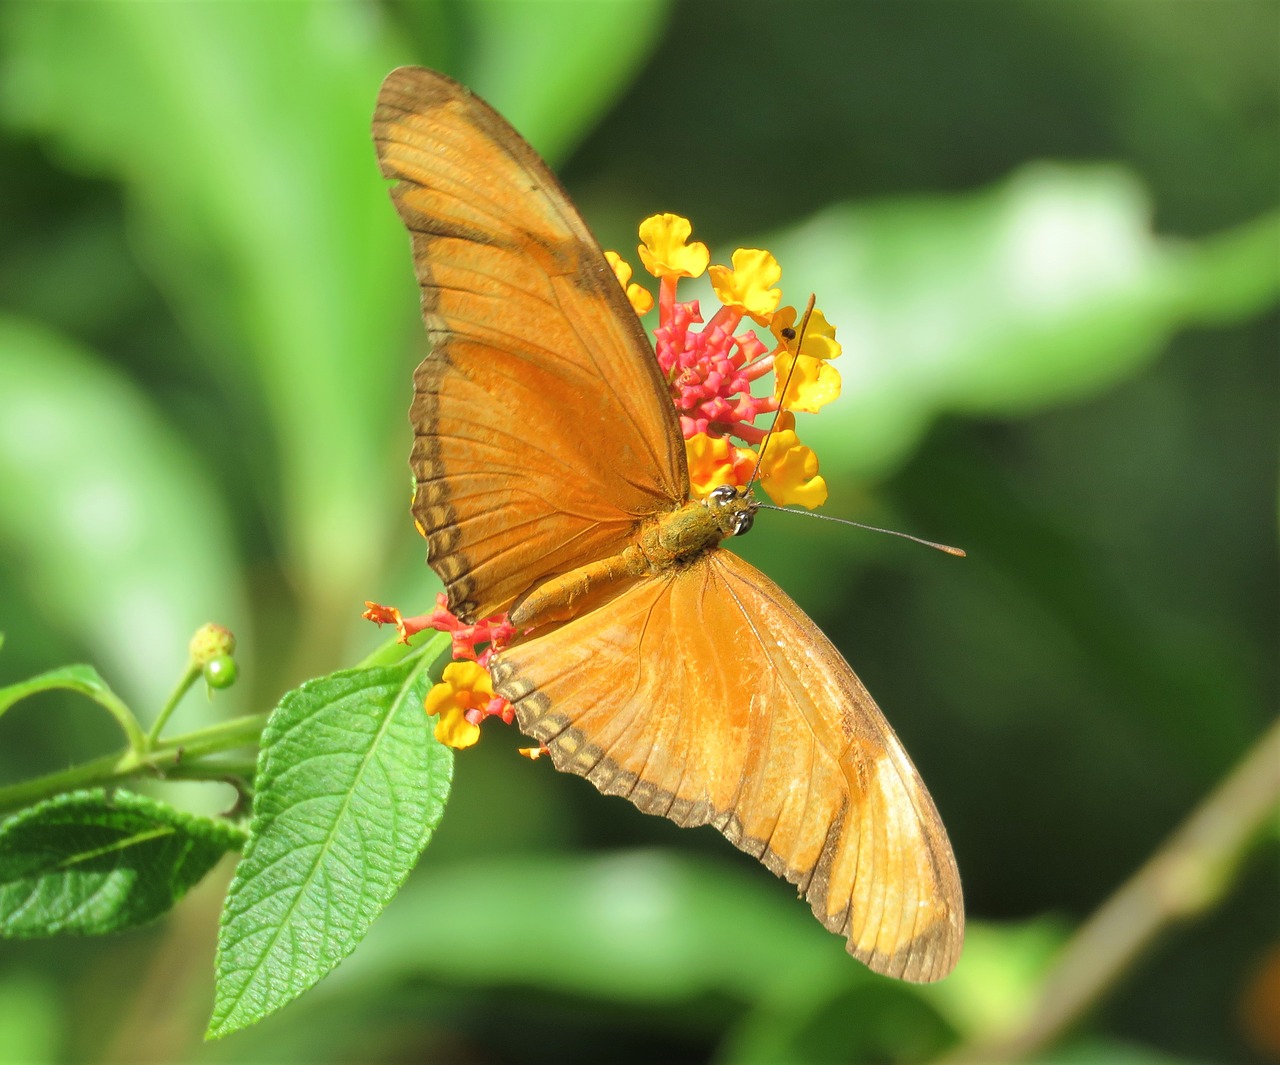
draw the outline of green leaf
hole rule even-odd
[[[53,689],[73,690],[87,696],[106,709],[120,726],[130,748],[135,751],[141,751],[147,742],[132,712],[111,689],[92,666],[79,664],[59,668],[7,687],[0,689],[0,717],[13,704],[32,694]]]
[[[243,631],[243,608],[228,515],[208,489],[207,473],[143,392],[95,354],[43,327],[0,314],[0,505],[0,539],[15,562],[14,571],[40,609],[65,631],[83,639],[135,705],[160,705],[185,661],[188,636],[212,615]]]
[[[372,582],[401,519],[385,502],[401,475],[386,454],[402,433],[401,407],[410,365],[405,349],[416,303],[406,237],[389,202],[370,142],[369,124],[379,82],[403,57],[374,4],[301,0],[284,4],[93,5],[78,11],[23,4],[0,15],[0,35],[15,60],[1,71],[0,113],[13,127],[48,140],[68,166],[121,181],[130,206],[135,248],[218,374],[268,412],[271,422],[261,439],[275,441],[280,451],[268,461],[246,447],[244,472],[283,513],[288,562],[302,594],[324,597],[323,611],[357,598]]]
[[[229,823],[185,813],[163,803],[131,793],[98,789],[65,794],[22,811],[0,823],[0,935],[18,938],[66,934],[99,935],[135,927],[157,919],[201,879],[226,851],[239,848],[244,834]]]
[[[68,1030],[68,1020],[52,981],[37,970],[25,970],[11,965],[0,986],[0,1058],[0,1065],[53,1065],[63,1059],[59,1051],[64,1033]]]
[[[36,693],[54,689],[73,690],[96,700],[111,691],[94,667],[86,664],[74,664],[55,669],[0,689],[0,715],[20,700]]]
[[[968,195],[837,205],[793,229],[755,245],[773,250],[786,271],[784,292],[792,303],[813,291],[845,350],[837,364],[844,381],[842,396],[819,416],[800,420],[799,433],[822,457],[825,471],[867,478],[883,477],[910,454],[936,415],[949,411],[978,415],[1021,415],[1107,389],[1150,363],[1179,327],[1241,321],[1262,312],[1280,299],[1280,214],[1265,215],[1241,228],[1195,243],[1156,236],[1151,227],[1152,204],[1138,178],[1120,167],[1028,165],[994,187]]]
[[[284,696],[263,733],[248,845],[228,895],[219,936],[216,999],[208,1037],[218,1038],[259,1020],[312,986],[352,951],[411,870],[443,813],[452,775],[452,752],[431,737],[422,703],[431,681],[427,670],[448,643],[444,633],[417,654],[393,666],[348,670],[309,682]]]
[[[1174,1056],[1159,1050],[1117,1040],[1097,1037],[1083,1039],[1045,1050],[1031,1059],[1037,1065],[1209,1065],[1209,1060],[1202,1055],[1188,1056],[1181,1054]]]
[[[468,13],[474,24],[474,36],[467,51],[464,77],[468,85],[487,99],[548,161],[563,159],[605,109],[622,92],[659,42],[671,4],[668,0],[631,0],[624,9],[612,4],[586,4],[573,0],[545,0],[536,3],[498,4],[484,2],[469,4]],[[619,20],[625,21],[626,31],[619,34]]]
[[[607,1001],[659,1004],[718,996],[748,1002],[776,996],[818,998],[837,988],[875,979],[845,953],[842,941],[821,927],[794,894],[767,873],[727,861],[712,861],[657,851],[635,851],[616,855],[577,857],[519,855],[423,868],[371,934],[366,949],[333,978],[342,987],[354,987],[376,977],[425,975],[449,985],[526,986]],[[457,919],[440,901],[465,899],[467,919]]]

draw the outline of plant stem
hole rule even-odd
[[[251,782],[257,766],[257,758],[214,758],[192,762],[182,762],[167,771],[165,775],[167,780],[178,780],[197,781],[238,779]]]
[[[147,749],[153,748],[159,739],[161,732],[181,700],[201,673],[201,666],[193,659],[189,659],[186,669],[166,702],[160,711],[146,737]]]
[[[979,1039],[943,1057],[949,1065],[968,1063],[988,1065],[1029,1060],[1056,1041],[1092,1007],[1167,926],[1207,911],[1227,893],[1235,872],[1264,821],[1280,804],[1280,722],[1279,718],[1224,781],[1211,792],[1137,872],[1116,891],[1073,935],[1042,982],[1033,1004],[1018,1024],[998,1036]]]
[[[132,711],[109,688],[95,693],[91,696],[113,716],[124,733],[131,752],[139,754],[146,750],[148,740]]]
[[[199,775],[199,759],[256,743],[269,717],[266,713],[237,718],[158,743],[148,750],[130,748],[52,773],[0,789],[0,813],[29,805],[65,791],[110,784],[145,773],[171,774],[182,777]]]

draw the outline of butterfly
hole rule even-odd
[[[956,862],[935,806],[900,742],[861,682],[824,634],[779,587],[720,543],[749,529],[756,504],[744,490],[725,485],[704,501],[692,501],[683,437],[655,352],[597,242],[545,163],[497,112],[445,74],[400,67],[381,86],[372,128],[380,166],[410,239],[431,352],[416,370],[410,418],[415,436],[410,462],[416,484],[413,511],[453,612],[467,621],[507,611],[521,634],[490,663],[495,690],[513,704],[520,729],[547,747],[554,765],[683,826],[710,825],[795,887],[825,927],[847,938],[848,951],[878,973],[921,983],[950,973],[959,955],[965,920]]]

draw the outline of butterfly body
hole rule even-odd
[[[545,164],[496,112],[443,74],[402,67],[384,81],[373,121],[382,174],[397,181],[390,195],[409,232],[432,352],[417,369],[412,407],[414,514],[454,613],[467,620],[505,612],[521,632],[490,664],[494,688],[514,705],[519,728],[548,747],[554,765],[683,826],[709,825],[797,888],[824,926],[846,938],[848,950],[878,972],[914,981],[936,980],[949,973],[959,955],[965,921],[958,872],[940,818],[921,779],[869,693],[830,641],[770,579],[720,544],[750,527],[756,504],[732,487],[693,502],[684,444],[667,383],[642,327],[592,235]]]
[[[757,504],[744,491],[725,486],[705,500],[688,502],[644,521],[631,542],[618,553],[543,581],[517,600],[510,612],[510,620],[517,630],[528,630],[551,621],[566,621],[592,593],[600,593],[616,582],[661,572],[690,562],[705,552],[716,548],[723,539],[748,531]]]

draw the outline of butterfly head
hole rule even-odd
[[[712,490],[704,501],[704,505],[708,508],[721,532],[722,537],[742,535],[749,531],[752,526],[755,512],[760,504],[748,494],[748,489],[736,487],[732,485],[722,485]]]

